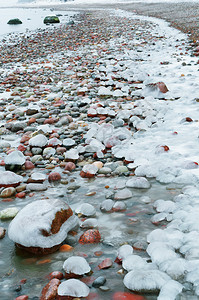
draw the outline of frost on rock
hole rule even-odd
[[[35,201],[25,206],[17,215],[12,221],[9,226],[8,233],[9,238],[16,243],[21,245],[25,247],[30,247],[51,248],[61,243],[67,237],[67,233],[78,224],[78,219],[73,213],[69,206],[65,202],[55,199],[50,199],[48,200],[41,200]]]
[[[146,178],[142,177],[134,177],[130,179],[126,182],[126,186],[132,188],[141,188],[146,189],[150,188],[150,184],[148,180]]]
[[[21,151],[16,150],[12,152],[6,156],[4,160],[6,165],[17,165],[22,166],[25,162],[25,157]]]
[[[160,293],[157,299],[158,300],[175,300],[177,295],[182,292],[183,286],[183,285],[178,282],[173,280],[169,280],[163,285],[160,291]]]
[[[116,200],[123,200],[128,199],[132,197],[132,193],[129,189],[125,188],[126,189],[119,190],[119,191],[115,193],[114,198]]]
[[[169,200],[167,201],[161,199],[154,202],[154,207],[155,207],[157,212],[162,212],[171,213],[175,210],[176,206],[175,203]]]
[[[91,269],[85,258],[78,256],[72,256],[65,260],[64,264],[63,265],[63,269],[64,269],[66,273],[70,274],[70,273],[78,275],[81,275],[89,273],[91,270]]]
[[[46,136],[42,134],[39,134],[33,137],[29,140],[29,145],[33,147],[38,147],[42,148],[46,146],[48,142],[48,140]]]
[[[127,288],[131,290],[140,292],[143,291],[155,291],[160,290],[165,283],[170,280],[170,277],[164,273],[158,270],[149,270],[135,269],[137,270],[130,271],[124,278],[124,284]]]
[[[156,263],[158,265],[163,262],[167,260],[170,260],[179,258],[179,256],[171,246],[166,244],[167,243],[159,242],[152,242],[147,248],[147,253],[150,255],[152,262]]]
[[[89,287],[85,284],[79,280],[77,279],[70,279],[61,283],[58,288],[58,295],[61,296],[79,297],[86,297],[89,295],[90,291]]]
[[[126,245],[122,245],[118,250],[118,252],[117,257],[122,260],[133,253],[133,247],[130,245],[124,244]]]
[[[0,171],[0,187],[19,186],[18,185],[23,181],[23,177],[14,173],[15,172],[9,171]]]
[[[64,155],[65,155],[65,159],[68,160],[77,160],[79,157],[78,150],[76,149],[71,149],[68,151],[66,151]]]
[[[142,269],[142,270],[147,268],[148,267],[146,261],[141,257],[137,255],[132,255],[134,254],[130,255],[124,258],[123,262],[122,263],[123,268],[129,272],[130,271],[138,269]]]
[[[96,214],[96,210],[93,205],[92,205],[88,203],[84,203],[82,204],[78,207],[76,208],[75,213],[77,214],[81,214],[85,216],[94,216]]]

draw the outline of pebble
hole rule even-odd
[[[106,278],[103,276],[98,276],[100,277],[96,278],[92,284],[93,287],[97,288],[104,285],[106,281]]]
[[[3,239],[6,233],[6,229],[2,227],[0,227],[0,239]]]

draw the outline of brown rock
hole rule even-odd
[[[57,172],[51,172],[48,177],[48,181],[50,182],[54,181],[58,181],[61,180],[61,175]]]
[[[29,297],[26,295],[22,295],[16,298],[14,299],[17,300],[28,300]]]
[[[43,288],[42,293],[40,299],[41,300],[53,300],[55,299],[57,295],[57,291],[58,287],[60,284],[61,283],[59,279],[55,278],[54,278]]]
[[[25,169],[27,170],[35,168],[34,164],[30,161],[26,161],[25,164]]]
[[[6,229],[2,227],[0,227],[0,239],[3,239],[5,235],[6,231]]]
[[[98,265],[99,269],[106,269],[112,266],[113,263],[112,262],[110,258],[107,258],[104,260]]]
[[[63,273],[59,271],[54,271],[52,272],[47,276],[50,280],[54,278],[59,279],[59,280],[63,279]]]
[[[14,196],[16,192],[15,188],[13,187],[10,187],[6,188],[1,192],[0,197],[4,198],[8,198]]]

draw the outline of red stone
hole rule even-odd
[[[27,160],[25,163],[25,169],[27,170],[35,168],[34,164],[30,161]]]
[[[84,178],[91,178],[95,176],[95,174],[88,173],[88,172],[81,171],[80,174],[81,177]]]
[[[167,151],[165,152],[169,151],[169,147],[166,145],[160,147],[164,148],[164,151]]]
[[[24,145],[20,144],[17,149],[22,152],[23,152],[27,149],[26,148]]]
[[[56,181],[57,181],[61,180],[61,176],[60,173],[56,172],[53,172],[49,174],[48,179],[49,182]]]
[[[111,259],[109,258],[107,258],[104,260],[98,265],[99,269],[106,269],[111,267],[112,265],[113,264]]]
[[[101,236],[98,230],[96,229],[90,229],[86,231],[80,236],[79,241],[80,244],[86,244],[99,243],[101,239]]]
[[[26,295],[22,295],[16,298],[14,299],[17,300],[28,300],[28,296]]]
[[[3,159],[0,163],[0,166],[5,166],[5,163]]]
[[[26,193],[24,192],[20,192],[16,194],[15,197],[20,198],[24,198],[26,195]]]
[[[113,300],[145,300],[146,298],[140,295],[133,294],[126,292],[117,292],[113,294],[112,299]]]
[[[59,279],[59,280],[63,279],[63,273],[59,271],[54,271],[52,272],[47,276],[50,280],[54,278]]]
[[[41,300],[53,300],[55,299],[57,295],[57,291],[58,287],[60,284],[61,283],[59,279],[55,278],[54,278],[42,289],[42,293],[40,299]]]
[[[193,121],[190,117],[186,117],[186,121],[189,122],[193,122]]]
[[[67,162],[67,163],[64,169],[70,171],[74,170],[76,167],[76,165],[72,162]]]

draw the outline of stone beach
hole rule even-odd
[[[144,18],[134,18],[119,10],[102,10],[82,10],[75,15],[70,23],[55,28],[51,26],[33,33],[9,35],[0,46],[0,239],[1,266],[0,281],[1,299],[33,300],[40,299],[114,299],[161,300],[166,299],[196,299],[198,294],[197,285],[193,278],[194,266],[188,266],[189,259],[197,259],[197,255],[186,249],[192,236],[185,236],[189,229],[172,226],[178,232],[176,240],[165,226],[180,215],[175,212],[181,209],[178,198],[196,196],[197,189],[192,190],[189,185],[198,183],[197,170],[198,166],[197,157],[191,146],[192,151],[178,155],[178,149],[174,140],[184,131],[189,133],[199,126],[195,107],[198,102],[197,91],[190,101],[194,106],[178,116],[171,114],[176,123],[171,125],[168,117],[176,108],[178,99],[184,99],[180,92],[184,77],[190,79],[191,67],[198,69],[198,44],[177,31],[170,33],[168,28]],[[35,202],[39,206],[39,201],[56,203],[57,198],[61,208],[52,215],[49,206],[42,208],[41,216],[34,214],[34,210],[23,217],[23,207]],[[19,246],[23,236],[26,247],[52,248],[58,251],[40,256],[28,253]],[[166,258],[177,260],[182,267],[177,274],[166,265]],[[76,215],[73,223],[60,238],[56,238],[72,214]],[[164,240],[173,245],[155,245],[159,233],[154,229],[164,233]],[[180,74],[177,79],[167,78],[166,73],[172,74],[172,68],[179,70]],[[42,237],[42,244],[35,244],[36,229]],[[67,217],[62,217],[63,203],[67,204]],[[27,225],[23,233],[23,223],[13,226],[21,218]],[[165,259],[157,252],[162,247],[166,254]],[[144,275],[148,280],[146,286],[141,286]],[[176,143],[184,148],[184,137]],[[50,239],[50,246],[44,242],[46,237]],[[32,220],[37,227],[32,233]],[[31,216],[32,212],[40,222],[36,221]],[[158,53],[164,54],[156,60]],[[199,232],[196,225],[193,232]],[[144,137],[149,138],[144,145]],[[188,218],[186,224],[192,224]]]

